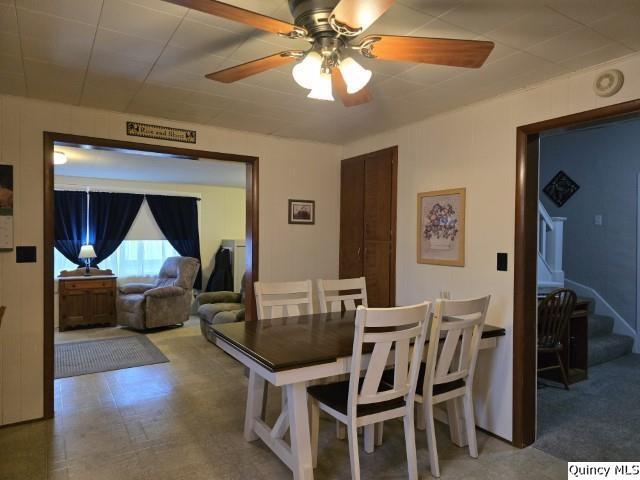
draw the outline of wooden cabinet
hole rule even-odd
[[[115,318],[116,277],[59,277],[59,330],[63,331],[73,328],[95,326],[115,326]]]
[[[395,305],[395,265],[397,146],[342,161],[341,168],[341,209],[340,232],[340,278],[351,278],[365,276],[367,285],[368,303],[370,307],[387,307]]]

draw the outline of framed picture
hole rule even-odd
[[[461,188],[437,191],[418,193],[417,210],[418,214],[417,223],[417,263],[456,266],[464,266],[465,260],[465,205],[466,189]]]
[[[311,200],[297,200],[289,199],[289,205],[288,224],[300,224],[311,225],[315,224],[315,201]]]
[[[13,206],[14,196],[13,187],[13,165],[0,165],[0,251],[8,251],[13,249]]]

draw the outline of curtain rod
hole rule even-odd
[[[198,201],[201,201],[201,195],[195,194],[191,194],[188,192],[171,192],[153,193],[136,191],[126,190],[115,191],[106,189],[88,187],[81,187],[77,185],[67,185],[61,184],[57,186],[54,186],[54,190],[61,191],[73,191],[89,193],[91,192],[102,193],[126,193],[142,195],[151,195],[164,196],[181,197],[194,198]]]

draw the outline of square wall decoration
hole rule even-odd
[[[577,183],[570,178],[564,171],[559,171],[548,184],[544,187],[543,191],[558,207],[562,207],[574,194],[580,187]]]

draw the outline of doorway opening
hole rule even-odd
[[[213,272],[213,256],[219,264],[218,253],[236,250],[236,260],[243,254],[245,262],[235,262],[240,277],[244,273],[245,299],[241,314],[248,320],[256,319],[253,284],[258,278],[258,157],[44,132],[44,417],[51,418],[54,414],[55,343],[63,343],[62,336],[70,325],[68,338],[76,345],[92,342],[73,342],[75,336],[75,340],[92,340],[89,330],[76,330],[77,327],[122,325],[129,335],[112,335],[123,341],[128,336],[141,340],[143,350],[151,344],[146,335],[130,333],[134,331],[154,331],[153,316],[165,330],[184,324],[192,329],[200,323],[205,339],[206,322],[192,315],[197,307],[193,294],[207,290],[210,279],[235,291],[231,275],[226,276]],[[234,212],[236,228],[214,232],[211,223],[224,220],[215,216],[214,209],[224,196],[237,204]],[[166,308],[154,309],[147,302],[165,300],[170,292],[172,301],[171,310],[176,321],[162,321],[168,314]],[[162,362],[162,353],[152,344],[149,349],[152,363]],[[61,224],[83,235],[60,235]],[[67,223],[63,215],[67,210],[75,221]],[[63,156],[69,162],[54,169],[54,159],[59,165]],[[54,265],[66,272],[58,280]],[[128,280],[125,285],[119,284],[117,277]],[[234,262],[228,261],[228,270],[234,269]],[[98,328],[103,333],[111,333],[108,328]],[[182,283],[193,283],[194,291]],[[151,278],[152,285],[143,282]]]
[[[517,130],[515,248],[513,349],[513,444],[521,448],[533,444],[537,437],[537,406],[538,356],[537,349],[538,327],[538,263],[540,240],[544,231],[540,219],[539,199],[540,177],[541,137],[582,129],[605,122],[625,119],[640,113],[640,99],[519,127]],[[573,373],[580,374],[577,370]]]

